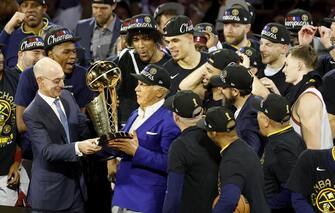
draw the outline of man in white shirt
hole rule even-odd
[[[167,183],[167,164],[168,152],[170,145],[175,138],[179,135],[180,131],[173,119],[172,112],[167,109],[163,106],[165,96],[167,95],[170,85],[170,74],[163,68],[154,64],[150,64],[144,68],[140,74],[131,74],[138,80],[138,84],[135,90],[137,98],[137,102],[140,107],[132,113],[123,130],[127,132],[133,133],[133,137],[129,139],[117,139],[110,141],[108,146],[114,149],[122,152],[121,156],[122,158],[116,174],[116,184],[113,197],[112,206],[112,212],[149,212],[153,213],[162,211],[163,204]]]

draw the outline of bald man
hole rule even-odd
[[[47,57],[40,60],[35,64],[34,71],[35,76],[39,89],[34,99],[24,113],[23,118],[32,142],[32,150],[34,156],[32,170],[32,179],[29,194],[29,200],[33,208],[45,210],[59,211],[84,212],[84,202],[86,198],[86,188],[84,183],[80,161],[81,156],[95,153],[101,149],[96,144],[96,139],[78,140],[89,137],[89,131],[86,123],[87,119],[85,115],[81,113],[77,104],[70,92],[63,90],[64,82],[64,73],[61,66],[55,61]]]

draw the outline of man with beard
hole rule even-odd
[[[44,56],[44,43],[42,38],[38,36],[28,36],[22,40],[19,48],[18,57],[18,62],[15,68],[13,68],[13,71],[15,71],[20,74],[25,70],[30,67],[31,67],[40,59]]]
[[[7,45],[3,48],[3,52],[5,57],[5,67],[15,67],[17,63],[18,52],[20,43],[22,39],[30,35],[40,35],[43,29],[47,27],[49,24],[48,20],[45,18],[43,16],[47,9],[46,5],[45,0],[16,0],[19,4],[19,11],[15,13],[11,19],[6,25],[2,31],[0,35],[0,43],[3,43]]]
[[[220,75],[214,76],[210,79],[210,83],[213,88],[213,97],[216,99],[223,99],[227,102],[235,106],[236,110],[234,116],[236,120],[236,130],[239,137],[244,140],[253,148],[256,153],[260,156],[262,155],[264,138],[260,135],[259,130],[259,126],[257,120],[257,111],[252,106],[252,102],[255,97],[251,94],[253,78],[249,72],[248,69],[240,65],[233,64],[229,65],[221,71]]]
[[[331,130],[329,122],[327,110],[321,94],[317,88],[319,85],[321,80],[319,76],[315,74],[314,70],[317,62],[317,54],[311,46],[298,45],[292,48],[287,56],[283,72],[285,75],[285,81],[294,85],[291,90],[290,96],[289,98],[294,101],[292,105],[292,111],[291,122],[296,132],[302,136],[308,149],[327,149],[333,147],[333,143]]]
[[[164,66],[170,73],[171,82],[170,95],[175,94],[179,88],[179,85],[181,81],[195,70],[205,63],[208,57],[206,53],[201,52],[201,53],[196,50],[193,38],[193,25],[191,20],[186,16],[181,15],[171,18],[170,20],[166,25],[164,29],[164,34],[166,43],[172,57]]]
[[[112,50],[115,43],[119,35],[121,24],[120,20],[117,15],[113,13],[117,5],[118,0],[92,0],[92,11],[93,17],[79,21],[77,25],[75,34],[77,37],[81,37],[80,44],[85,50],[85,63],[86,61],[88,66],[90,62],[98,60],[103,60],[107,58],[112,56]]]
[[[133,47],[133,50],[126,49],[120,53],[117,63],[122,72],[122,81],[118,92],[120,100],[120,113],[121,123],[125,123],[129,117],[130,113],[138,107],[136,100],[135,89],[137,83],[136,79],[132,78],[130,74],[133,73],[138,74],[147,64],[153,64],[162,65],[170,59],[170,56],[162,51],[159,46],[162,40],[162,35],[159,31],[157,25],[152,16],[144,14],[140,14],[131,18],[127,30],[127,38],[126,38],[128,46]]]
[[[248,40],[247,35],[251,28],[251,18],[249,12],[243,8],[233,7],[227,9],[221,19],[217,21],[224,23],[223,32],[225,43],[222,44],[223,48],[228,48],[236,51],[242,47],[251,47],[258,50],[259,44],[253,40]]]
[[[261,33],[260,46],[260,50],[262,61],[262,63],[266,65],[265,69],[257,73],[257,77],[260,79],[264,86],[272,92],[285,96],[289,93],[290,84],[285,82],[285,77],[282,71],[284,67],[285,62],[285,58],[288,51],[288,46],[290,42],[290,38],[289,33],[286,28],[282,25],[277,23],[268,23],[263,29]]]
[[[215,106],[215,101],[213,100],[212,91],[209,87],[209,80],[212,76],[220,74],[221,70],[223,70],[229,63],[233,62],[238,63],[240,60],[239,56],[233,50],[227,49],[220,49],[210,53],[206,63],[205,63],[199,68],[194,71],[184,79],[182,81],[178,87],[182,90],[191,90],[199,95],[204,101],[204,108],[208,108],[214,104]],[[220,102],[221,104],[221,99]]]

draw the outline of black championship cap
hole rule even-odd
[[[243,47],[238,50],[242,53],[243,53],[249,57],[250,61],[250,66],[254,67],[258,67],[257,68],[262,66],[262,63],[261,56],[260,52],[255,50],[254,48],[250,47]]]
[[[46,4],[46,1],[44,0],[33,0],[43,5]],[[22,2],[27,1],[29,0],[17,0],[17,2],[20,6],[22,3]]]
[[[330,18],[332,17],[328,18],[324,18],[325,23],[326,22],[330,22],[329,23],[335,22],[335,15],[334,17]]]
[[[267,117],[274,121],[282,123],[283,122],[289,121],[290,117],[291,114],[289,101],[284,97],[277,94],[271,93],[264,99],[260,98],[261,97],[256,97],[254,98],[252,103],[253,107],[259,111],[264,113]]]
[[[81,39],[77,37],[74,37],[70,30],[66,28],[59,28],[61,29],[56,29],[51,31],[46,34],[44,41],[46,51],[50,50],[53,46],[63,43],[68,42],[75,42]]]
[[[145,84],[152,85],[156,85],[167,88],[168,90],[170,87],[170,75],[166,69],[160,66],[153,64],[149,64],[142,70],[140,74],[136,74],[132,73],[131,75],[138,80],[144,82]]]
[[[131,18],[126,18],[128,19],[123,20],[121,24],[120,30],[120,34],[123,35],[127,34],[127,30],[130,24]]]
[[[228,8],[224,13],[224,14],[221,19],[217,20],[218,22],[229,23],[233,23],[250,24],[251,22],[251,18],[249,13],[246,9],[242,8],[232,7],[233,8]]]
[[[235,64],[231,64],[233,65],[228,65],[226,68],[221,71],[220,75],[212,76],[210,80],[210,85],[213,87],[218,87],[229,88],[227,87],[233,88],[247,90],[251,90],[252,86],[253,78],[249,72],[248,69],[243,66]]]
[[[268,23],[263,29],[261,33],[261,38],[264,38],[274,43],[289,44],[290,42],[290,34],[288,30],[282,24],[276,23]]]
[[[248,9],[250,16],[251,20],[251,24],[253,24],[255,20],[256,16],[256,10],[251,3],[247,2],[246,3],[248,7]]]
[[[305,25],[313,25],[313,22],[311,14],[307,11],[300,9],[295,9],[288,12],[285,19],[285,26],[288,30],[293,32],[297,32]]]
[[[196,25],[195,24],[193,35],[196,36],[204,37],[206,34],[207,33],[212,33],[216,35],[217,35],[217,33],[213,24],[209,23],[200,23]]]
[[[168,22],[164,28],[163,30],[164,32],[164,36],[168,37],[172,36],[176,36],[188,33],[193,33],[194,29],[191,19],[186,16],[182,15],[174,17],[172,17]]]
[[[168,3],[160,4],[156,9],[154,12],[153,16],[155,20],[156,20],[158,16],[167,12],[173,13],[177,15],[183,15],[185,11],[185,9],[183,5],[179,3],[171,2]]]
[[[254,7],[250,3],[243,0],[235,0],[233,1],[228,1],[226,5],[226,8],[242,8],[248,11],[250,15],[251,20],[251,24],[253,23],[255,19],[256,11]]]
[[[208,56],[207,62],[217,69],[223,70],[226,66],[232,62],[238,63],[240,61],[240,57],[237,55],[235,51],[228,49],[220,49],[209,53],[209,58]]]
[[[103,4],[108,4],[112,5],[118,2],[121,2],[121,0],[92,0],[92,3]]]
[[[44,42],[42,38],[38,36],[29,36],[25,38],[21,41],[19,48],[19,51],[27,51],[35,49],[44,49]]]
[[[165,107],[170,110],[174,112],[180,116],[186,118],[193,118],[200,115],[202,111],[202,102],[199,96],[195,93],[189,90],[181,90],[183,91],[179,91],[174,95],[167,98],[164,104]]]
[[[157,24],[155,20],[154,20],[152,16],[145,14],[138,14],[140,15],[133,16],[131,19],[127,29],[128,30],[144,29],[157,30]]]
[[[234,115],[229,109],[225,107],[219,106],[220,107],[215,107],[209,108],[206,114],[205,118],[204,118],[197,123],[197,126],[207,131],[225,132],[229,132],[235,128],[235,120]]]

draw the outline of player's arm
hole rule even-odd
[[[234,212],[234,210],[239,200],[241,194],[241,190],[240,187],[234,184],[226,184],[221,187],[221,193],[219,199],[212,212],[215,213],[230,213]]]
[[[16,107],[16,122],[19,134],[20,133],[22,133],[27,131],[27,128],[23,120],[23,113],[26,108],[27,107],[25,107],[18,105]]]
[[[333,138],[335,138],[335,115],[328,113],[328,116],[329,120],[332,133]]]
[[[320,100],[315,94],[311,93],[306,93],[302,95],[302,96],[298,101],[297,112],[301,124],[302,132],[302,136],[305,142],[308,149],[320,149],[320,144],[321,144],[320,140],[322,116],[322,104]]]
[[[199,88],[203,89],[203,87],[202,82],[204,73],[206,68],[205,64],[204,64],[195,70],[185,78],[182,80],[179,86],[179,89],[182,90],[190,90],[195,91],[201,89]]]
[[[292,191],[291,198],[292,205],[295,211],[298,212],[310,213],[314,213],[314,211],[310,204],[308,203],[306,199],[301,193],[293,192]]]

